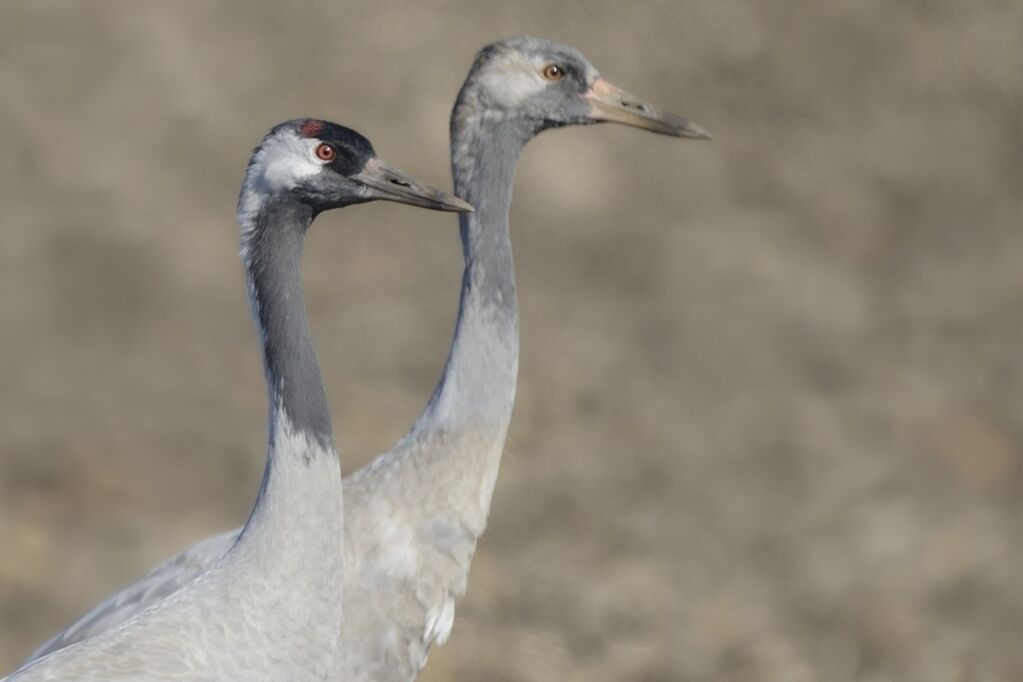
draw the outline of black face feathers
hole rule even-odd
[[[349,177],[358,173],[363,169],[368,161],[376,155],[371,142],[365,137],[350,128],[331,122],[318,119],[298,119],[284,123],[277,127],[291,127],[299,136],[320,141],[332,146],[336,152],[335,160],[326,165],[339,174]]]

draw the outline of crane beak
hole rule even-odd
[[[616,122],[648,130],[657,133],[692,139],[712,139],[712,135],[706,130],[688,119],[658,109],[613,85],[602,78],[598,78],[582,97],[590,103],[589,119],[598,122]]]
[[[368,200],[384,200],[418,206],[434,210],[461,212],[474,212],[472,205],[453,195],[419,183],[403,172],[386,164],[378,158],[374,157],[368,161],[361,172],[349,178],[364,186],[364,197]]]

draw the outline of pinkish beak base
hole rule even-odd
[[[583,96],[590,104],[590,119],[599,122],[615,122],[651,131],[656,133],[692,139],[713,139],[708,131],[697,124],[683,117],[660,110],[613,85],[602,78],[598,78]]]

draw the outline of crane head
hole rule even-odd
[[[517,120],[527,124],[532,135],[548,128],[604,122],[616,122],[663,134],[694,139],[710,139],[710,133],[686,118],[661,110],[613,85],[601,77],[596,68],[577,49],[555,42],[530,36],[518,36],[493,43],[482,49],[477,56],[455,108],[454,116],[481,114]]]
[[[315,212],[376,200],[392,201],[436,210],[466,212],[473,210],[472,206],[453,195],[420,183],[404,172],[381,162],[369,140],[352,129],[320,119],[297,119],[274,126],[254,151],[247,170],[242,198],[249,197],[261,202],[274,195],[286,194],[312,207]]]

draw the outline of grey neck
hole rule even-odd
[[[249,217],[251,225],[242,225],[243,249],[252,312],[261,333],[263,356],[269,395],[271,429],[278,422],[277,417],[282,410],[295,432],[303,432],[329,451],[333,451],[333,436],[328,402],[309,329],[304,303],[301,268],[304,236],[314,216],[312,208],[295,200],[277,197],[266,199],[255,214]]]
[[[531,134],[511,121],[455,115],[451,132],[452,166],[456,194],[474,205],[475,213],[460,215],[460,231],[465,262],[458,317],[452,348],[441,380],[416,428],[449,429],[467,425],[496,425],[501,438],[510,418],[515,394],[519,348],[517,303],[509,222],[509,213],[514,173],[523,148]]]

